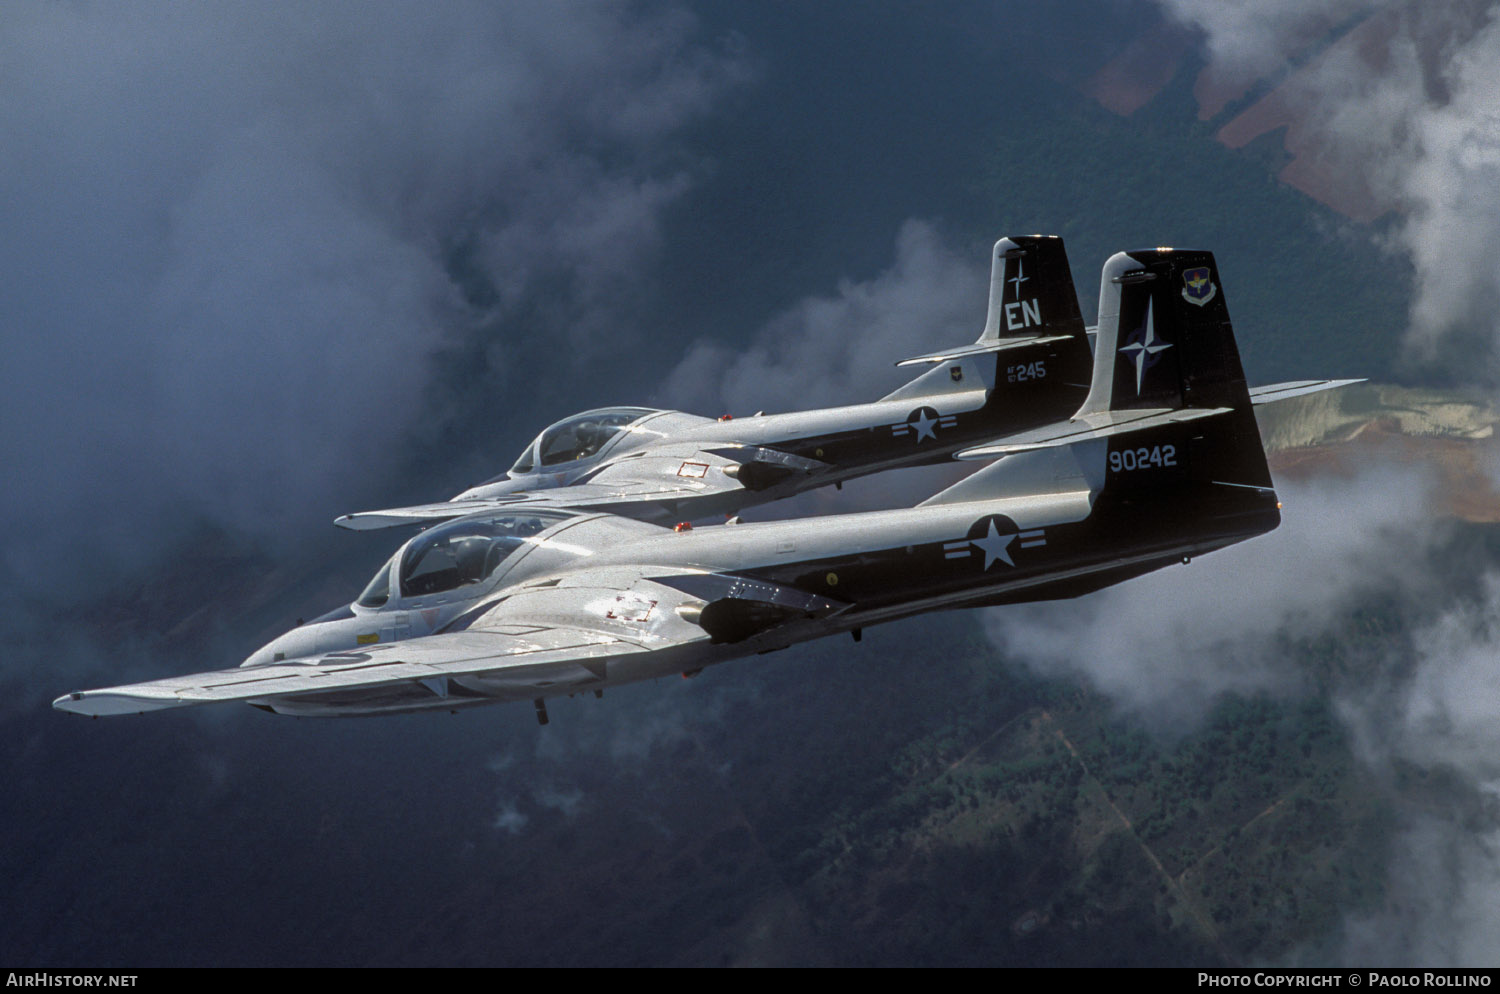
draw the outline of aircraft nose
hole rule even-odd
[[[241,667],[258,666],[312,657],[329,652],[353,650],[359,646],[377,641],[378,621],[368,616],[357,616],[351,607],[345,607],[286,631],[257,650],[241,663]]]

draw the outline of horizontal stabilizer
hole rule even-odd
[[[1360,379],[1315,380],[1293,381],[1250,388],[1249,392],[1252,403],[1258,405],[1269,403],[1367,381]]]
[[[1102,490],[1105,484],[1105,440],[1096,440],[1088,444],[1042,448],[993,462],[923,502],[923,506],[1048,496],[1057,508],[1071,507],[1074,521],[1088,516],[1094,494]]]
[[[1232,408],[1182,408],[1178,409],[1138,409],[1098,412],[1066,422],[1010,436],[956,453],[955,458],[962,460],[982,460],[1045,448],[1066,445],[1164,426],[1229,413]]]
[[[1073,335],[1050,335],[1046,336],[982,340],[973,344],[901,360],[894,365],[899,367],[920,364],[934,364],[950,360],[998,352],[1021,347],[1055,343],[1069,340]]]

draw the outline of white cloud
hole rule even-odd
[[[994,609],[986,613],[985,628],[1008,653],[1043,673],[1081,675],[1128,709],[1151,717],[1153,723],[1192,722],[1206,714],[1224,692],[1293,691],[1301,678],[1288,661],[1283,639],[1315,634],[1327,628],[1371,585],[1396,583],[1414,591],[1429,581],[1420,564],[1439,526],[1410,509],[1426,505],[1431,483],[1421,472],[1371,466],[1352,477],[1323,477],[1278,486],[1284,505],[1282,525],[1272,533],[1075,600]]]
[[[903,224],[897,236],[892,267],[866,281],[842,280],[835,293],[808,297],[772,319],[743,351],[708,341],[697,343],[656,392],[662,404],[699,412],[728,411],[740,415],[762,410],[773,413],[872,401],[912,377],[910,370],[893,368],[896,361],[934,349],[973,342],[983,327],[987,295],[988,258],[985,250],[963,256],[947,246],[932,224],[914,219]]]
[[[1412,637],[1416,658],[1394,668],[1389,679],[1349,691],[1341,709],[1366,764],[1389,780],[1400,770],[1409,782],[1429,781],[1433,786],[1401,794],[1403,825],[1392,843],[1385,897],[1380,910],[1356,917],[1346,925],[1345,954],[1348,962],[1485,966],[1500,958],[1500,731],[1500,678],[1494,662],[1500,655],[1500,574],[1483,578],[1477,599],[1452,606]]]
[[[1385,787],[1400,823],[1390,847],[1381,909],[1349,918],[1340,939],[1313,959],[1377,965],[1486,965],[1500,954],[1500,833],[1500,671],[1500,574],[1483,578],[1475,597],[1440,608],[1453,580],[1439,552],[1453,539],[1448,525],[1428,515],[1434,481],[1414,468],[1371,465],[1348,477],[1322,476],[1278,485],[1285,505],[1283,524],[1276,532],[1077,600],[991,610],[985,627],[1010,656],[1043,673],[1079,676],[1156,728],[1191,729],[1225,693],[1332,694],[1361,764]],[[1379,658],[1361,659],[1358,680],[1316,689],[1297,668],[1297,641],[1344,630],[1350,610],[1375,591],[1411,607],[1410,619],[1433,616],[1409,637],[1392,639]],[[1414,774],[1430,788],[1412,788]]]

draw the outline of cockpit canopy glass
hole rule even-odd
[[[553,467],[587,458],[597,453],[624,427],[656,411],[652,409],[636,407],[621,407],[584,412],[550,426],[523,452],[510,471],[514,476],[533,472],[538,462],[544,467]]]
[[[389,598],[389,590],[391,567],[392,563],[388,562],[375,576],[356,601],[359,606],[370,608],[377,608],[386,604]]]
[[[486,581],[530,537],[570,516],[559,512],[528,511],[519,513],[463,518],[431,529],[412,540],[400,556],[399,583],[401,597],[408,598],[441,593]]]

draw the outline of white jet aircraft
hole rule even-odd
[[[1035,235],[1001,238],[994,246],[988,311],[984,329],[976,343],[898,362],[933,367],[876,402],[823,409],[719,420],[677,411],[624,407],[585,411],[546,428],[521,454],[509,471],[443,502],[345,515],[335,523],[356,530],[431,523],[482,510],[527,509],[600,510],[659,523],[674,523],[725,514],[882,470],[947,461],[960,447],[1067,418],[1087,393],[1092,356],[1061,238]]]

